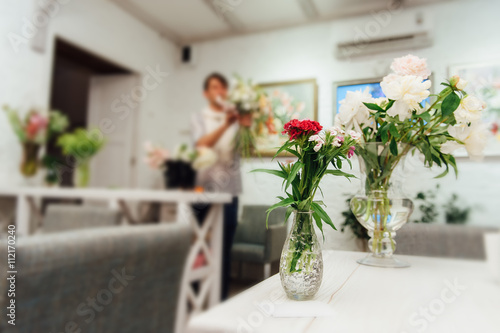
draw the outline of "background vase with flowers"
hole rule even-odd
[[[318,292],[322,279],[323,263],[320,244],[315,233],[314,224],[323,232],[323,222],[335,229],[333,222],[323,208],[323,201],[315,200],[315,196],[323,177],[328,174],[339,176],[352,177],[352,175],[345,173],[340,170],[343,160],[348,160],[354,153],[354,145],[361,135],[353,131],[347,133],[338,128],[324,130],[318,122],[307,120],[292,120],[284,126],[283,134],[288,134],[289,140],[277,151],[276,156],[282,152],[287,152],[297,157],[297,161],[286,165],[278,163],[279,170],[258,169],[253,171],[270,173],[283,179],[285,195],[277,198],[281,200],[269,208],[268,213],[279,207],[288,207],[286,212],[285,221],[294,213],[294,220],[292,229],[284,244],[280,261],[280,276],[282,285],[288,297],[295,300],[306,300],[311,298]]]
[[[206,147],[199,147],[195,149],[191,148],[188,144],[181,144],[175,149],[174,154],[170,157],[167,150],[150,142],[145,142],[144,147],[146,154],[145,161],[151,169],[158,170],[162,170],[164,175],[165,188],[170,189],[191,189],[195,188],[195,183],[197,171],[211,167],[217,160],[217,156],[214,150]]]
[[[58,111],[50,111],[46,116],[39,110],[33,109],[28,112],[24,118],[20,117],[20,112],[8,106],[2,107],[7,113],[8,118],[12,128],[19,140],[22,146],[22,157],[19,169],[22,175],[27,178],[32,177],[37,173],[39,165],[39,152],[48,139],[62,132],[68,127],[69,123],[67,117]]]
[[[98,129],[88,130],[81,128],[77,128],[71,133],[67,133],[59,137],[56,144],[61,148],[64,155],[72,157],[74,160],[73,185],[77,187],[87,187],[90,180],[90,164],[91,158],[97,154],[105,145],[105,141],[102,135]]]
[[[362,142],[356,149],[364,182],[362,192],[351,200],[351,208],[361,224],[369,229],[370,237],[371,255],[358,261],[363,264],[386,267],[405,267],[409,265],[396,260],[392,255],[395,249],[394,232],[406,223],[413,208],[412,202],[401,193],[401,182],[396,178],[398,168],[402,168],[405,157],[408,153],[421,155],[425,166],[430,167],[436,165],[445,169],[437,178],[445,176],[451,166],[458,173],[455,159],[451,153],[455,149],[465,147],[471,158],[480,159],[487,141],[487,130],[480,120],[482,111],[485,107],[483,102],[465,92],[466,82],[455,76],[442,84],[445,88],[437,94],[433,103],[424,105],[425,101],[430,95],[431,82],[428,78],[431,73],[425,60],[412,55],[394,59],[390,68],[394,71],[383,79],[380,86],[387,98],[373,98],[368,91],[347,92],[336,117],[336,124],[347,130],[354,129],[362,131]]]

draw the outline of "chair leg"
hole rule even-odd
[[[264,279],[266,279],[270,277],[271,271],[271,263],[265,263],[264,266]]]

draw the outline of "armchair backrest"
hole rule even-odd
[[[485,260],[485,254],[483,238],[484,233],[498,230],[493,228],[456,225],[440,224],[408,223],[399,230],[395,239],[397,243],[397,253],[401,254],[414,255],[437,257],[446,257],[468,259]]]
[[[139,332],[173,332],[182,274],[191,239],[190,226],[163,225],[110,227],[37,235],[18,239],[16,246],[16,271],[16,326],[9,325],[4,318],[0,322],[0,331],[5,333],[62,332],[104,332],[134,333]],[[7,258],[7,244],[4,239],[0,243],[0,257]],[[6,270],[2,270],[0,284],[1,290],[6,290]],[[0,307],[5,309],[9,300],[2,292]]]
[[[52,204],[48,206],[43,222],[42,230],[44,233],[53,232],[59,232],[69,230],[82,229],[98,227],[118,225],[120,223],[121,213],[117,210],[104,207],[87,206],[83,205]]]
[[[266,217],[269,206],[263,205],[249,205],[243,207],[242,215],[235,238],[235,242],[240,242],[254,244],[266,244]],[[278,225],[284,223],[286,208],[277,208],[271,212],[268,222],[269,225]]]

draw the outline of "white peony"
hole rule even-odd
[[[468,95],[461,100],[460,104],[457,109],[454,113],[455,118],[458,124],[468,124],[480,120],[482,111],[486,106],[484,102],[474,96]]]
[[[468,83],[465,79],[459,78],[458,82],[456,84],[456,88],[460,90],[464,90],[466,87]]]
[[[346,128],[359,127],[359,125],[368,123],[370,114],[370,110],[363,104],[364,102],[368,103],[372,103],[372,97],[369,92],[368,88],[364,91],[348,91],[344,100],[341,101],[340,104],[339,112],[336,117],[340,124],[346,127]]]
[[[393,70],[395,74],[403,76],[411,75],[412,76],[419,76],[425,79],[431,75],[431,71],[427,68],[427,64],[426,59],[420,58],[416,56],[408,54],[410,55],[394,59],[391,65],[391,69]]]
[[[206,169],[210,167],[216,163],[217,159],[217,155],[215,151],[214,150],[207,147],[198,147],[197,150],[197,155],[192,164],[192,167],[196,170],[201,170]]]
[[[430,94],[429,89],[431,85],[430,79],[425,81],[422,77],[410,75],[403,76],[391,74],[385,77],[381,83],[382,92],[390,99],[395,100],[395,102],[391,108],[387,112],[387,114],[393,117],[398,115],[400,120],[403,121],[410,117],[413,110],[415,110],[419,113],[423,112],[423,110],[419,103],[426,99]]]
[[[441,151],[446,154],[448,154],[464,146],[470,158],[474,160],[480,160],[483,156],[483,151],[488,141],[486,124],[481,123],[477,123],[469,126],[465,125],[448,126],[448,133],[454,138],[464,143],[463,145],[455,141],[448,141],[441,145]]]

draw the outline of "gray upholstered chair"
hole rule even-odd
[[[485,260],[485,253],[483,241],[483,234],[497,229],[491,228],[476,227],[459,225],[441,224],[408,223],[399,230],[395,239],[397,243],[396,254],[401,254],[425,256]]]
[[[286,208],[280,208],[276,209],[269,215],[268,226],[266,230],[266,210],[270,207],[257,205],[255,206],[244,206],[241,220],[237,227],[232,250],[232,260],[234,261],[259,263],[264,264],[264,278],[269,278],[272,262],[279,260],[286,237],[287,231],[284,222]]]
[[[8,325],[4,312],[0,325],[0,333],[67,332],[97,333],[110,332],[130,333],[145,332],[173,332],[182,276],[192,236],[189,226],[175,224],[161,225],[109,227],[38,235],[18,238],[16,249],[17,269],[16,288],[16,326]],[[6,294],[6,270],[2,269],[0,281],[0,307],[5,310],[9,301]],[[0,243],[0,257],[7,258],[7,244],[4,239]]]
[[[54,232],[58,232],[70,230],[92,228],[97,227],[119,225],[122,216],[121,213],[117,210],[104,207],[80,205],[56,204],[50,204],[47,208],[43,221],[41,232],[45,233]]]

